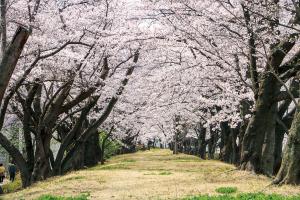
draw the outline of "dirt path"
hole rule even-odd
[[[53,178],[44,182],[36,184],[28,189],[21,191],[17,193],[4,196],[4,199],[34,199],[44,194],[48,194],[64,196],[75,196],[82,193],[89,193],[91,199],[114,199],[118,200],[137,199],[177,199],[191,195],[206,194],[215,194],[215,189],[224,186],[237,187],[239,192],[257,192],[261,191],[269,193],[275,193],[292,195],[300,193],[300,187],[285,186],[281,187],[269,187],[270,179],[262,176],[258,176],[245,172],[238,171],[231,165],[225,164],[218,161],[203,161],[196,157],[181,154],[176,156],[172,155],[170,151],[166,150],[152,150],[139,153],[116,156],[103,166],[100,165],[90,169],[74,172],[62,177]]]

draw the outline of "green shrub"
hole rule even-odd
[[[107,159],[108,159],[113,156],[116,155],[116,154],[121,147],[121,145],[119,141],[111,139],[112,138],[108,138],[106,142],[104,154],[104,158]],[[107,135],[108,134],[104,131],[101,131],[99,134],[99,142],[102,147],[102,144],[104,139]]]
[[[221,188],[217,188],[216,191],[217,192],[223,194],[229,194],[237,192],[237,188],[235,187],[219,187]]]

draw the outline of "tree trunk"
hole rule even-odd
[[[45,134],[37,135],[36,140],[35,158],[33,171],[32,174],[32,182],[34,182],[44,180],[52,175],[52,171],[51,167],[50,158],[51,153],[50,150],[50,142],[51,138],[47,137],[46,134],[44,133]],[[46,137],[43,137],[42,139],[41,135]]]
[[[29,124],[30,117],[27,113],[27,112],[24,113],[23,126],[23,132],[25,145],[26,151],[26,158],[29,171],[32,172],[34,165],[34,149],[32,141],[31,133],[29,129],[30,127],[30,122]]]
[[[270,73],[264,75],[260,87],[257,100],[255,106],[255,110],[253,115],[248,124],[243,140],[242,144],[241,157],[241,169],[244,170],[254,171],[256,173],[260,173],[271,176],[273,174],[274,156],[275,133],[275,129],[277,109],[277,103],[274,103],[274,98],[278,93],[280,88],[278,83],[275,77]]]
[[[275,141],[274,158],[274,174],[276,174],[279,170],[281,165],[282,159],[282,154],[283,142],[285,131],[281,126],[277,124],[276,126],[275,135]]]
[[[201,127],[200,129],[199,142],[199,152],[198,152],[201,159],[206,159],[206,128]]]
[[[239,127],[234,128],[230,128],[228,122],[222,122],[221,125],[221,143],[223,144],[220,148],[220,160],[231,164],[236,164],[238,159],[237,158],[238,150],[236,142],[239,129]]]
[[[78,142],[76,146],[69,152],[68,153],[66,157],[63,161],[61,165],[61,173],[63,174],[69,171],[74,170],[82,169],[84,166],[84,151],[85,147],[84,142]]]
[[[2,101],[4,94],[10,79],[18,61],[22,51],[29,36],[29,31],[23,27],[19,27],[16,32],[9,47],[3,56],[0,66],[0,102]]]
[[[230,128],[228,124],[228,122],[221,122],[220,127],[221,125],[221,137],[220,154],[220,160],[229,163],[230,161],[230,155],[232,150],[231,145],[231,137],[230,139],[231,132]]]
[[[1,31],[0,29],[1,33],[1,56],[3,56],[5,52],[7,43],[7,32],[6,23],[7,25],[6,16],[6,11],[7,7],[6,4],[8,3],[4,1],[6,0],[2,0],[0,1],[1,3],[0,2],[1,9],[0,7],[1,13]]]
[[[244,135],[246,131],[249,121],[250,120],[246,118],[246,115],[251,114],[251,105],[253,105],[253,102],[248,100],[242,100],[240,104],[240,112],[242,120],[242,121],[239,125],[238,141],[237,154],[238,154],[237,159],[237,163],[240,163],[241,156],[241,152]]]
[[[293,121],[293,117],[295,114],[295,109],[293,109],[289,112],[287,114],[287,111],[289,107],[292,100],[287,100],[279,106],[278,117],[276,125],[275,136],[275,141],[274,160],[274,175],[277,174],[280,168],[282,160],[282,156],[283,140],[285,135],[291,127],[292,121]],[[298,90],[299,90],[298,86],[296,86],[297,91]],[[295,87],[292,87],[292,90],[295,89]],[[292,84],[296,83],[294,82],[294,80]]]
[[[2,57],[0,68],[0,106],[2,101],[2,100],[10,79],[25,45],[30,34],[28,30],[20,26],[16,31],[16,32],[7,50]],[[0,132],[0,143],[8,152],[12,156],[21,172],[22,184],[23,187],[26,187],[30,185],[30,173],[27,167],[26,162],[19,150],[13,146],[7,138]]]
[[[231,129],[231,136],[232,134],[231,141],[231,145],[233,150],[231,154],[231,158],[230,163],[233,164],[238,164],[239,158],[239,149],[237,144],[237,140],[239,133],[240,129],[239,125],[238,127]]]
[[[84,165],[87,166],[92,166],[97,165],[100,160],[101,154],[101,150],[100,146],[99,135],[98,131],[95,131],[91,136],[85,143],[84,161]]]
[[[174,143],[172,142],[168,144],[169,148],[173,153],[174,150]]]
[[[217,142],[217,133],[210,128],[210,132],[211,138],[209,139],[208,146],[208,158],[210,159],[214,159],[215,157],[214,155],[216,150]]]
[[[300,130],[300,112],[298,111],[297,111],[294,118],[289,134],[288,141],[284,151],[281,167],[274,181],[274,183],[279,184],[300,184]],[[300,104],[298,102],[298,109],[300,108]]]
[[[173,154],[178,154],[178,133],[179,132],[175,131],[174,141],[173,150]]]

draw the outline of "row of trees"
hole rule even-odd
[[[43,180],[51,176],[63,174],[70,170],[76,169],[95,164],[104,160],[103,153],[108,137],[104,137],[99,147],[99,127],[108,132],[112,125],[102,126],[112,111],[135,69],[139,60],[141,43],[133,41],[136,35],[137,27],[136,20],[130,18],[128,11],[130,4],[123,11],[124,2],[116,1],[31,1],[27,2],[21,1],[1,1],[1,22],[2,59],[0,69],[0,94],[1,105],[0,124],[0,130],[5,126],[15,122],[21,122],[25,148],[25,152],[20,151],[4,133],[0,132],[0,144],[10,155],[20,170],[23,187],[26,187],[37,181]],[[54,155],[51,145],[52,140],[60,143],[59,148]],[[17,29],[10,42],[9,40],[12,29]]]
[[[298,100],[299,82],[298,77],[299,65],[299,2],[286,0],[248,1],[194,1],[171,1],[167,3],[158,1],[150,3],[153,8],[152,16],[160,21],[164,27],[168,27],[174,43],[181,43],[181,48],[174,47],[173,50],[177,56],[171,60],[173,65],[186,70],[193,69],[193,73],[201,74],[202,80],[191,80],[185,88],[194,83],[201,87],[210,89],[202,89],[195,102],[188,101],[183,108],[178,106],[170,119],[175,119],[178,114],[188,119],[184,124],[189,127],[187,132],[183,126],[181,132],[185,137],[181,138],[176,127],[171,132],[174,136],[174,148],[184,148],[186,143],[192,144],[189,134],[191,127],[195,127],[194,145],[199,146],[196,152],[199,156],[204,157],[204,152],[208,147],[208,156],[212,157],[218,144],[220,151],[220,158],[225,161],[237,163],[242,170],[247,170],[270,176],[276,175],[275,183],[281,183],[298,184],[300,180],[299,171],[299,144]],[[176,99],[180,101],[184,95],[183,90]],[[175,147],[178,139],[182,139],[181,146]],[[193,89],[186,92],[192,97]],[[288,141],[284,142],[284,135],[288,135]],[[210,101],[201,100],[201,97]],[[281,152],[284,145],[285,151]],[[189,112],[183,111],[188,108]],[[181,101],[182,105],[186,101]],[[240,115],[236,117],[235,113]],[[199,67],[199,71],[195,70]]]
[[[276,176],[274,183],[282,183],[299,184],[299,169],[295,166],[299,164],[298,136],[297,124],[299,80],[298,74],[299,46],[299,1],[200,1],[189,1],[143,1],[151,11],[147,19],[157,27],[155,37],[151,39],[156,48],[152,52],[153,57],[150,70],[141,72],[138,77],[129,87],[134,88],[125,98],[123,102],[131,111],[123,115],[125,120],[131,117],[131,122],[138,121],[134,126],[139,133],[140,141],[153,140],[158,137],[165,143],[172,141],[171,148],[184,150],[184,146],[197,146],[198,150],[192,150],[203,158],[207,148],[209,157],[213,157],[216,150],[220,151],[220,158],[225,161],[237,164],[240,169],[270,176]],[[182,125],[178,128],[175,122],[179,115],[183,120]],[[145,80],[152,84],[146,85],[141,84]],[[138,96],[137,91],[143,94]],[[286,151],[281,152],[284,146]]]

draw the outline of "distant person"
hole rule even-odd
[[[4,163],[0,163],[0,183],[3,183],[5,176],[5,168],[3,164]]]
[[[0,195],[4,193],[2,187],[0,185]]]
[[[9,165],[8,172],[9,170],[10,181],[13,182],[14,182],[16,173],[17,170],[15,165],[11,163]]]

